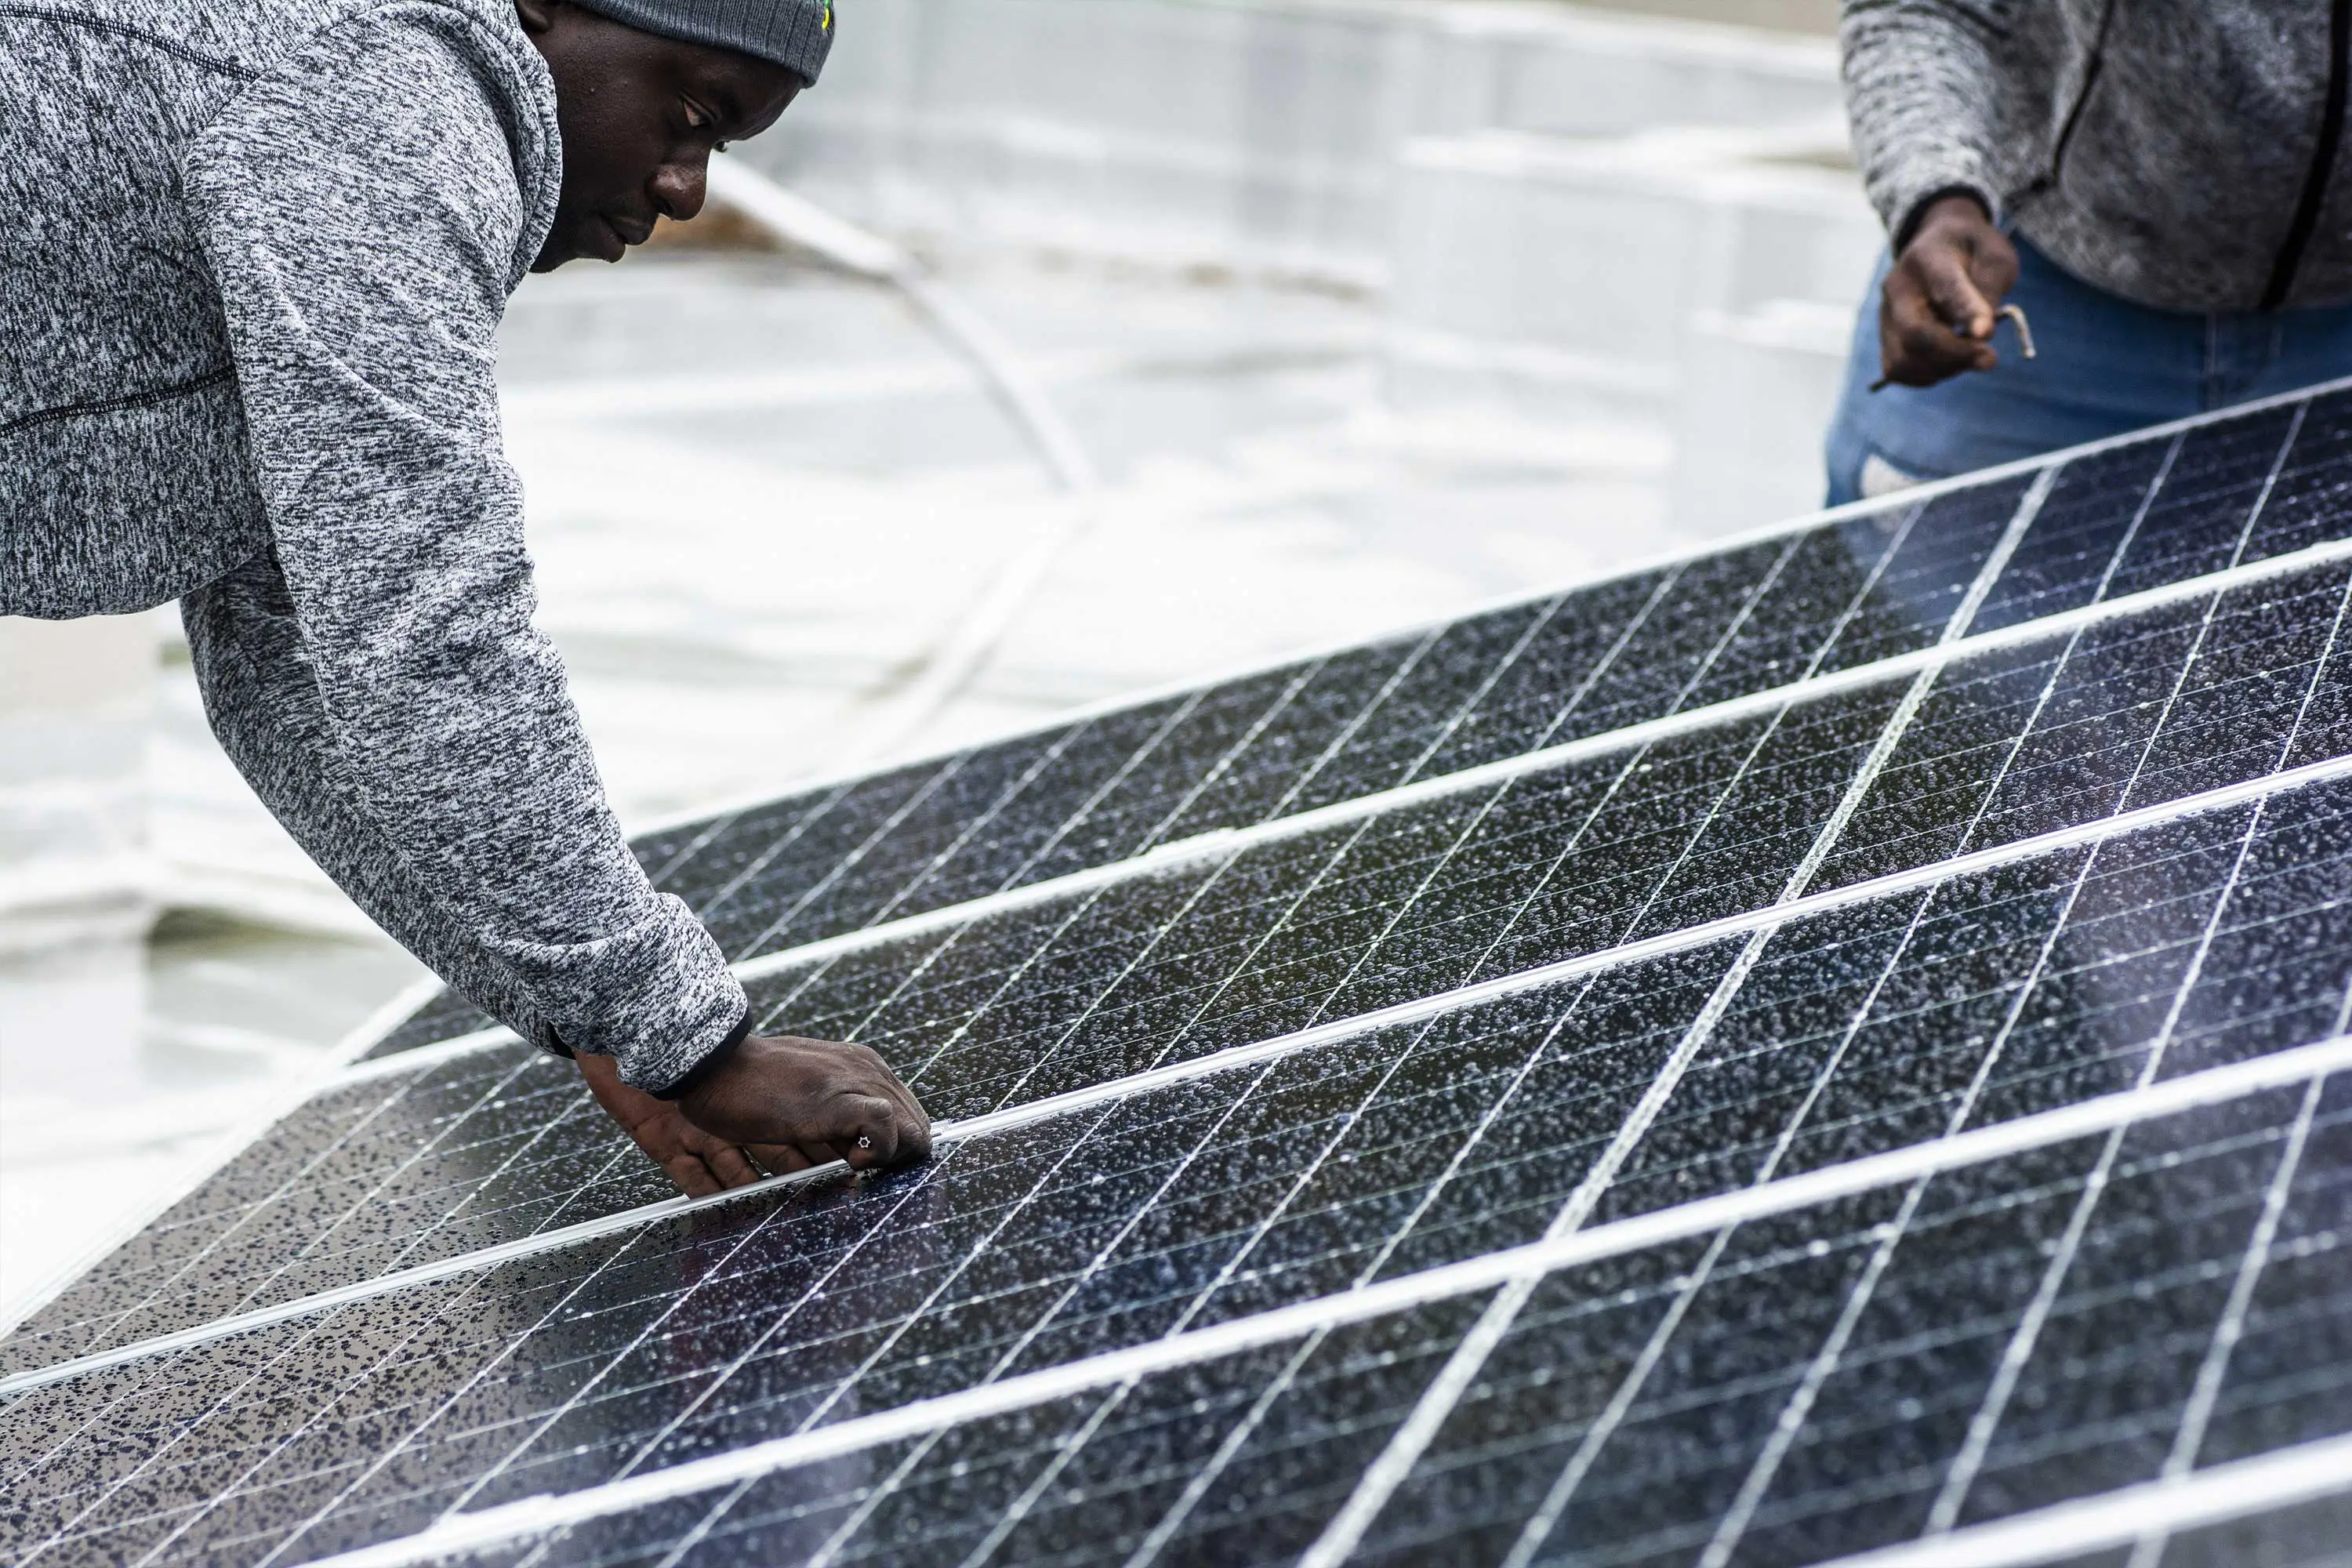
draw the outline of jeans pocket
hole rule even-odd
[[[1874,500],[1926,483],[1934,477],[1909,472],[1895,465],[1875,450],[1866,450],[1858,475],[1855,491],[1862,500]]]

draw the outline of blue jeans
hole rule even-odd
[[[1901,479],[1940,479],[2352,374],[2352,305],[2278,312],[2185,313],[2137,306],[2071,277],[2021,239],[2013,237],[2021,270],[2009,297],[2030,319],[2041,357],[2027,363],[2019,353],[2013,325],[2003,321],[1996,332],[2001,363],[1990,372],[1963,374],[1934,387],[1866,390],[1881,373],[1877,307],[1890,260],[1883,257],[1859,314],[1842,395],[1826,443],[1830,505],[1861,499],[1866,466],[1875,490]]]

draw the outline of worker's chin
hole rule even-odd
[[[611,226],[600,218],[589,217],[572,223],[558,223],[529,269],[535,273],[550,272],[569,262],[584,259],[616,261],[625,253],[625,247]]]

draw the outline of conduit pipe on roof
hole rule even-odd
[[[911,254],[776,184],[738,158],[719,155],[708,167],[708,193],[773,237],[819,257],[840,270],[898,290],[951,348],[967,360],[1025,437],[1058,485],[1073,500],[1055,522],[995,574],[912,671],[887,691],[836,763],[852,765],[888,756],[919,734],[984,668],[1053,565],[1095,521],[1099,475],[1075,433],[1009,344],[974,310],[932,278]]]

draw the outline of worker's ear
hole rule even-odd
[[[555,15],[563,0],[515,0],[518,17],[528,33],[542,34],[550,30],[555,24]]]

